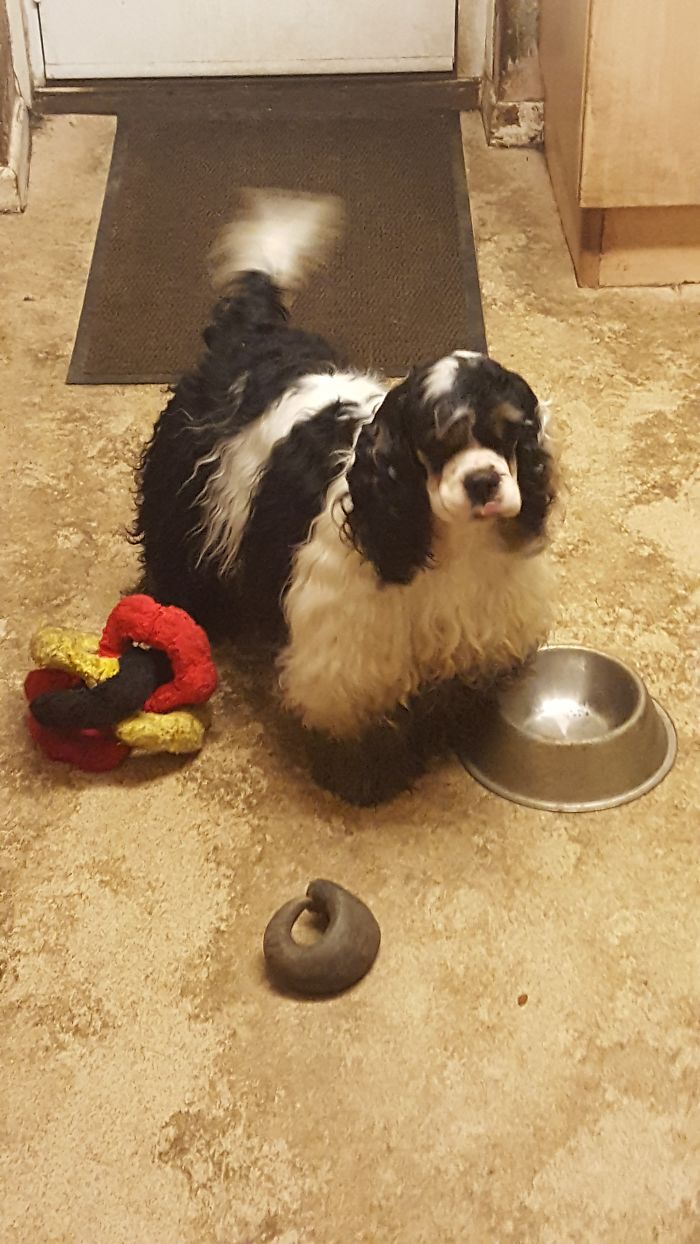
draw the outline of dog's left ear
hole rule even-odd
[[[533,416],[526,417],[520,427],[516,449],[517,478],[522,500],[521,510],[515,521],[527,536],[535,539],[544,535],[547,518],[556,496],[555,471],[555,462],[547,427],[549,420],[549,410],[545,403],[539,403]]]
[[[363,429],[357,445],[355,459],[348,476],[352,507],[347,516],[347,526],[355,547],[371,560],[383,582],[406,584],[430,561],[432,529],[431,509],[427,491],[427,472],[417,455],[411,434],[409,385],[405,382],[389,392],[371,424]]]

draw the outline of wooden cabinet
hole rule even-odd
[[[700,280],[700,0],[541,0],[540,55],[545,91],[545,148],[554,190],[579,282],[588,285],[668,284]]]

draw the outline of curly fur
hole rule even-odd
[[[382,404],[380,415],[359,439],[354,458],[347,473],[348,489],[346,516],[346,528],[356,549],[373,563],[383,581],[387,583],[408,584],[417,572],[430,563],[432,538],[432,515],[426,487],[427,477],[426,468],[416,455],[416,447],[411,441],[406,411],[406,387],[402,385],[389,393]]]
[[[326,507],[315,525],[313,537],[298,549],[284,607],[289,639],[279,658],[280,681],[284,702],[309,727],[338,738],[353,737],[416,696],[421,689],[458,677],[466,682],[487,681],[521,663],[545,639],[551,619],[553,583],[549,561],[541,555],[521,556],[509,549],[494,525],[473,524],[463,531],[446,530],[433,536],[431,565],[413,575],[408,584],[381,581],[370,560],[340,538],[339,504],[346,498],[347,481],[341,477],[330,490]]]
[[[281,290],[267,271],[239,272],[215,308],[199,366],[180,382],[157,424],[139,469],[139,509],[134,535],[141,541],[149,591],[188,610],[209,629],[258,633],[270,625],[278,636],[278,672],[283,705],[317,738],[352,742],[353,755],[365,740],[378,748],[379,730],[425,689],[456,679],[479,683],[521,663],[547,635],[553,592],[546,552],[546,524],[555,495],[553,462],[538,399],[523,379],[484,356],[459,351],[419,368],[395,387],[344,365],[327,342],[290,325]],[[276,270],[298,273],[293,246],[309,247],[309,203],[304,204],[303,228],[292,228],[293,206],[285,199],[284,219],[272,246],[248,220],[244,237],[228,234],[240,264],[252,237],[255,256],[273,254]],[[320,769],[343,770],[336,750]],[[264,228],[274,228],[275,211],[264,210]]]

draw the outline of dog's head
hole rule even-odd
[[[552,457],[547,444],[545,411],[524,379],[484,356],[466,351],[457,351],[428,366],[418,367],[386,396],[372,423],[363,430],[349,478],[353,509],[348,518],[353,537],[387,582],[406,582],[430,559],[435,524],[496,523],[507,542],[524,546],[543,539],[548,511],[554,498]]]

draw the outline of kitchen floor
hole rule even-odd
[[[5,822],[0,901],[7,946],[2,961],[2,1122],[0,1236],[6,1244],[603,1244],[680,1244],[700,1239],[698,1116],[698,684],[693,670],[699,577],[697,438],[700,373],[700,288],[595,292],[576,289],[541,154],[486,149],[476,114],[463,124],[491,352],[554,401],[570,492],[556,543],[562,590],[557,638],[598,645],[631,661],[674,717],[681,741],[677,766],[664,784],[638,804],[578,818],[522,809],[487,794],[454,762],[434,769],[414,792],[377,811],[353,811],[315,789],[281,749],[254,671],[223,655],[213,726],[202,754],[192,762],[132,759],[112,774],[90,777],[43,761],[26,740],[21,690],[31,632],[42,620],[97,629],[135,574],[135,552],[126,542],[133,460],[164,400],[157,388],[68,388],[63,383],[90,261],[115,126],[109,118],[54,118],[36,132],[29,210],[23,217],[0,217],[2,412],[2,781]],[[271,913],[318,874],[340,881],[370,903],[382,926],[383,946],[375,968],[356,991],[332,1001],[305,1003],[279,997],[267,986],[260,962],[261,933]]]

